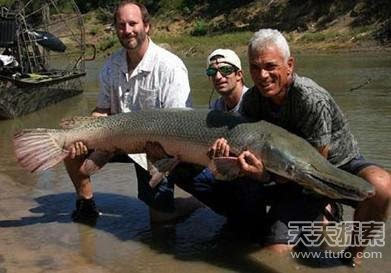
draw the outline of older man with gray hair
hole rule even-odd
[[[376,195],[364,201],[354,204],[350,203],[355,209],[354,220],[363,222],[378,221],[382,222],[386,220],[391,197],[391,176],[387,171],[375,164],[366,160],[360,153],[357,143],[341,110],[329,93],[309,78],[301,77],[294,72],[294,59],[291,55],[287,41],[278,30],[268,29],[261,29],[252,36],[248,48],[248,53],[250,72],[254,85],[243,97],[242,106],[242,114],[252,121],[263,120],[276,124],[305,139],[333,164],[344,170],[361,177],[373,185],[376,191]],[[292,249],[293,245],[289,245],[290,235],[288,226],[290,221],[316,220],[318,215],[323,212],[324,206],[330,201],[320,197],[316,198],[312,195],[304,194],[300,186],[285,183],[279,186],[278,194],[272,200],[268,220],[270,237],[279,239],[269,241],[269,248],[280,252]],[[254,177],[262,177],[264,181],[269,181],[270,175],[263,169],[262,158],[256,158],[250,151],[245,151],[239,156],[239,160],[242,172]],[[360,262],[365,245],[355,245],[353,241],[351,247],[346,248],[344,257],[353,257],[348,261],[352,266]],[[374,228],[370,226],[361,231],[362,239],[366,240]],[[230,151],[226,144],[225,149]],[[352,234],[353,238],[358,234]],[[278,177],[273,178],[278,181]]]

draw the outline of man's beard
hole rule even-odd
[[[133,41],[129,42],[129,38],[121,39],[120,40],[121,45],[126,49],[129,50],[137,49],[143,44],[146,39],[147,35],[145,31],[141,31],[143,32],[139,32],[137,36],[133,38],[131,38],[132,40]]]

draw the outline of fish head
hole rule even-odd
[[[318,193],[334,199],[347,199],[357,201],[362,201],[375,195],[375,191],[373,185],[360,177],[349,173],[330,164],[334,168],[328,172],[323,171],[323,169],[319,169],[317,165],[309,164],[305,165],[299,163],[296,165],[301,166],[295,174],[297,181],[306,188],[309,188]]]
[[[296,182],[306,188],[333,199],[345,199],[361,201],[374,195],[375,193],[374,187],[368,182],[357,176],[349,173],[336,167],[329,162],[314,148],[308,143],[303,140],[302,145],[287,144],[283,142],[277,142],[279,145],[268,143],[263,146],[261,157],[266,169],[274,173]]]

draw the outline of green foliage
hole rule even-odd
[[[60,13],[73,12],[74,8],[71,2],[65,1],[61,1],[55,4],[61,4],[58,8],[60,9],[58,10],[51,10],[52,15],[53,14],[56,13]],[[37,0],[38,4],[40,4],[39,1],[38,2]]]
[[[114,47],[117,44],[118,40],[116,36],[114,34],[106,39],[100,44],[98,49],[101,51],[105,51],[109,49]]]
[[[202,15],[203,17],[207,17],[219,15],[226,12],[232,11],[234,9],[247,4],[255,0],[243,0],[239,1],[235,0],[212,0],[214,1],[208,0],[181,0],[180,10],[185,13],[188,13],[195,9],[200,8],[198,15]]]
[[[373,36],[382,41],[391,40],[391,0],[385,0],[372,1],[368,0],[325,0],[310,0],[306,1],[296,0],[265,0],[259,1],[248,0],[137,0],[144,4],[157,22],[162,22],[161,26],[154,27],[153,39],[168,43],[176,52],[183,52],[187,55],[197,54],[213,46],[234,48],[240,44],[245,47],[250,36],[244,30],[255,31],[261,27],[267,27],[276,28],[285,33],[292,33],[292,40],[308,45],[315,44],[340,44],[345,41],[352,42],[369,39]],[[104,23],[111,22],[113,8],[121,0],[75,0],[83,12],[94,11],[94,17],[91,23]],[[119,44],[115,39],[106,39],[99,49],[104,50],[114,47]],[[351,23],[339,20],[346,17],[353,19]],[[96,27],[89,31],[99,37]],[[215,34],[239,31],[225,36]],[[164,27],[169,25],[173,22],[173,27]],[[164,32],[169,32],[166,37]],[[0,0],[1,3],[8,0]]]
[[[92,27],[89,31],[89,35],[90,34],[94,36],[99,32],[100,26],[96,26]]]
[[[207,34],[208,30],[208,26],[205,20],[203,19],[198,19],[195,23],[194,29],[192,30],[190,34],[193,36],[203,36]]]
[[[99,21],[109,23],[113,22],[113,12],[107,9],[103,8],[98,8],[96,12],[96,17]]]
[[[206,2],[203,0],[183,0],[180,7],[182,10],[186,9],[191,11],[192,10],[196,7],[195,6],[204,4]]]
[[[177,13],[181,8],[183,1],[184,0],[161,0],[159,1],[152,1],[156,4],[155,5],[152,10],[151,7],[148,5],[146,5],[147,9],[151,12],[149,13],[159,15],[162,14],[168,14],[172,12]]]
[[[364,35],[368,33],[370,33],[374,31],[374,27],[370,25],[365,25],[367,26],[361,26],[352,28],[352,34],[355,35]]]
[[[75,1],[79,8],[81,12],[82,13],[86,13],[92,10],[94,10],[100,7],[106,8],[107,7],[112,7],[116,5],[119,1],[120,0],[92,0],[88,1],[84,0],[75,0]]]
[[[6,7],[10,6],[12,2],[15,2],[11,0],[0,0],[0,6],[6,6]]]
[[[150,14],[154,14],[160,9],[162,5],[160,0],[156,1],[157,0],[139,0],[138,2],[144,5],[147,9]]]
[[[100,8],[108,9],[111,13],[115,7],[121,0],[94,0],[90,1],[80,0],[75,0],[75,1],[79,8],[82,13],[86,13],[93,10]],[[161,9],[166,10],[173,9],[177,9],[181,4],[183,0],[138,0],[138,2],[144,5],[148,10],[152,14],[154,14]],[[0,0],[1,2],[5,0]]]
[[[209,35],[194,37],[196,36],[186,35],[182,34],[177,36],[163,35],[155,35],[152,37],[155,42],[160,43],[167,43],[172,47],[174,51],[181,55],[204,55],[210,53],[210,51],[216,48],[229,48],[233,49],[242,47],[247,44],[249,40],[253,33],[246,31],[244,32],[239,32],[229,33],[214,35]]]
[[[300,39],[300,41],[305,42],[320,42],[326,40],[326,35],[324,33],[320,32],[317,32],[313,33],[304,33]]]
[[[312,43],[327,42],[336,42],[338,41],[340,43],[345,42],[352,38],[353,35],[354,37],[354,32],[346,32],[330,31],[326,31],[324,32],[305,33],[300,37],[299,41],[304,42]]]

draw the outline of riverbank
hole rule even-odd
[[[157,33],[151,37],[157,42],[167,46],[180,55],[185,56],[204,56],[217,48],[230,48],[241,54],[246,54],[248,42],[254,32],[245,31],[220,34],[215,34],[199,37],[195,37],[187,34],[177,35],[170,35],[163,33]],[[293,53],[306,52],[322,53],[351,52],[366,52],[370,51],[391,52],[391,46],[380,45],[376,41],[368,39],[357,42],[355,36],[348,36],[336,35],[332,38],[331,34],[313,33],[297,33],[283,33],[289,43]]]
[[[220,34],[214,34],[202,36],[192,36],[186,33],[176,34],[171,34],[163,32],[154,32],[150,35],[155,42],[172,51],[180,56],[205,56],[210,52],[216,48],[229,48],[234,50],[240,55],[245,55],[247,50],[247,44],[254,32],[244,31],[242,32],[236,32]],[[291,50],[294,54],[303,52],[312,53],[310,52],[319,53],[330,54],[338,52],[391,52],[391,46],[380,45],[372,40],[363,40],[356,42],[355,36],[340,36],[336,35],[333,39],[326,34],[312,33],[284,33],[290,44]],[[117,39],[115,32],[110,30],[110,34],[103,35],[104,38],[99,38],[89,37],[97,47],[98,58],[105,57],[121,46]]]
[[[152,22],[151,35],[154,41],[167,47],[180,56],[204,56],[215,48],[224,47],[233,49],[244,54],[249,39],[256,30],[269,27],[278,29],[283,32],[291,46],[293,53],[304,51],[308,53],[312,51],[326,53],[353,51],[391,51],[391,34],[390,3],[381,0],[375,3],[366,0],[346,1],[333,0],[322,3],[315,1],[288,1],[284,0],[264,1],[196,1],[176,0],[178,1],[162,1],[157,4],[146,5],[152,14]],[[98,55],[105,56],[120,46],[116,37],[114,28],[111,23],[113,14],[108,10],[100,8],[85,14],[87,42],[95,44],[98,50]]]

